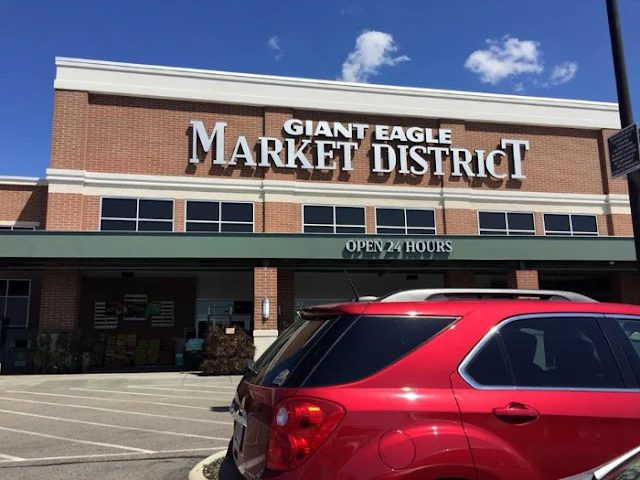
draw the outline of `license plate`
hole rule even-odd
[[[245,427],[241,424],[237,422],[234,422],[234,439],[235,443],[238,447],[239,450],[241,450],[244,436]]]

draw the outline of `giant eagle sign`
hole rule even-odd
[[[450,129],[377,125],[289,119],[282,125],[286,138],[258,136],[257,156],[245,136],[238,136],[231,156],[225,159],[226,122],[216,122],[210,134],[202,120],[191,120],[192,138],[190,164],[200,164],[199,145],[206,155],[215,146],[212,156],[212,164],[222,166],[243,164],[250,167],[305,169],[354,171],[353,159],[368,131],[371,131],[371,145],[372,173],[386,173],[396,171],[401,174],[426,175],[430,170],[434,176],[445,176],[443,165],[446,157],[451,159],[451,175],[460,177],[464,174],[468,177],[503,179],[508,178],[521,180],[526,178],[522,170],[523,150],[529,151],[529,140],[500,139],[500,149],[488,151],[479,149],[471,150],[453,147],[452,133]],[[510,155],[512,163],[507,172],[498,170],[496,165]],[[340,162],[335,156],[340,155]]]

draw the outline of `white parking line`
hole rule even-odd
[[[76,405],[60,403],[31,400],[7,397],[0,397],[0,401],[4,400],[16,402],[21,402],[44,405],[57,406],[102,411],[112,413],[128,414],[135,415],[168,419],[194,422],[201,423],[205,423],[225,425],[232,425],[234,422],[226,421],[220,421],[199,419],[184,417],[177,417],[173,416],[147,413],[127,411],[128,410],[121,410],[111,409],[81,405]]]
[[[226,449],[221,447],[217,448],[205,447],[207,448],[198,448],[184,449],[168,450],[150,451],[149,453],[143,452],[138,452],[116,453],[79,455],[44,457],[29,458],[9,457],[14,459],[12,460],[4,460],[0,462],[19,462],[23,463],[28,462],[56,461],[65,460],[92,459],[118,457],[145,456],[158,456],[167,454],[199,452],[210,452],[214,453]]]
[[[149,396],[153,397],[176,398],[198,400],[202,401],[205,400],[229,400],[229,397],[222,398],[218,398],[209,396],[199,397],[195,397],[192,395],[185,396],[169,395],[154,394],[148,393],[134,392],[120,391],[99,389],[77,388],[71,388],[68,390],[77,391],[82,391],[102,393],[125,394],[130,395]]]
[[[229,389],[235,391],[237,388],[237,386],[228,386],[213,384],[182,384],[178,386],[192,388],[190,387],[197,388],[202,388],[223,389]],[[162,387],[175,387],[179,385],[173,384],[155,384],[153,385],[149,385],[147,386]]]
[[[108,424],[58,417],[41,415],[23,412],[0,409],[0,412],[43,419],[96,426],[118,429],[122,430],[137,431],[160,434],[212,440],[217,440],[228,441],[228,438],[219,437],[215,437],[193,434],[159,430],[139,428]]]
[[[171,391],[185,392],[202,393],[200,394],[209,393],[225,395],[233,395],[233,392],[229,391],[209,392],[202,390],[191,390],[183,388],[158,387],[156,386],[141,386],[131,385],[126,388],[141,389],[148,390]],[[209,396],[205,397],[209,399]]]
[[[61,394],[16,390],[6,390],[7,393],[24,394],[32,395],[49,396],[65,398],[105,401],[115,402],[134,403],[154,405],[176,407],[190,409],[210,411],[210,408],[206,407],[193,406],[189,405],[182,405],[170,403],[147,401],[140,400],[122,399],[107,398],[103,397],[81,396]]]
[[[65,441],[89,445],[118,449],[141,453],[154,453],[153,451],[132,447],[91,441],[81,440],[58,436],[51,435],[38,432],[29,431],[10,428],[0,426],[0,430],[10,431],[11,432],[24,434]]]
[[[12,456],[0,453],[0,458],[4,459],[4,461],[22,461],[23,459],[19,457]]]

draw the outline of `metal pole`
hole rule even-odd
[[[630,96],[628,84],[624,53],[618,9],[617,0],[606,0],[608,20],[616,82],[620,119],[622,128],[626,127],[634,123]],[[634,171],[627,175],[627,179],[634,237],[635,250],[636,254],[636,266],[640,272],[640,171]]]

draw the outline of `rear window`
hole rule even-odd
[[[426,342],[453,322],[454,318],[401,316],[344,316],[322,321],[299,321],[281,335],[273,349],[263,356],[255,369],[258,373],[250,374],[249,382],[267,386],[300,387],[318,387],[350,383],[368,377],[392,364]]]

